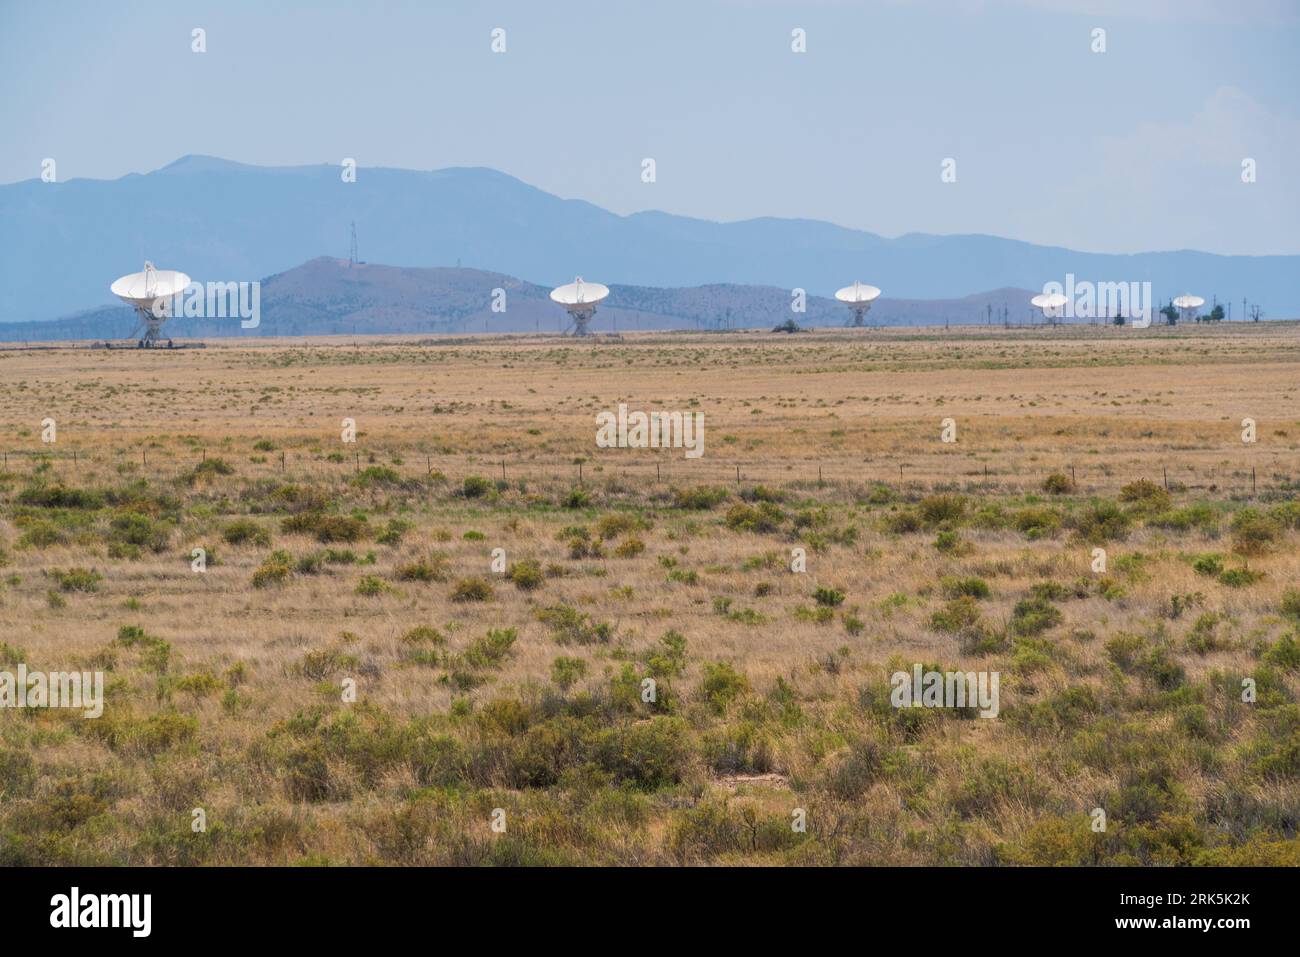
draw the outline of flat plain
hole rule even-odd
[[[0,863],[1055,864],[1300,863],[1300,502],[1300,325],[1235,323],[1218,327],[826,330],[801,334],[641,334],[595,342],[525,337],[262,340],[164,352],[70,348],[0,350],[0,670],[103,670],[106,707],[98,719],[59,709],[0,709]],[[704,450],[596,448],[596,415],[622,403],[631,410],[704,413]],[[890,676],[913,669],[1000,674],[1000,713],[892,706]]]

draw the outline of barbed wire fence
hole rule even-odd
[[[1079,463],[1067,457],[1035,463],[1031,471],[1015,461],[1000,463],[943,462],[943,453],[916,456],[882,455],[852,466],[841,459],[773,459],[708,457],[693,459],[636,450],[608,450],[594,456],[579,454],[543,462],[502,456],[433,454],[426,449],[384,446],[351,445],[329,453],[277,447],[252,456],[199,447],[184,453],[160,448],[116,449],[41,448],[4,450],[0,464],[7,475],[34,480],[44,476],[67,481],[85,472],[110,467],[125,477],[143,477],[165,481],[185,480],[208,459],[225,460],[242,478],[353,482],[369,468],[382,467],[403,483],[420,482],[432,491],[457,489],[472,475],[511,489],[577,487],[593,490],[623,486],[667,489],[700,485],[740,488],[762,485],[855,493],[878,485],[900,490],[963,491],[1011,495],[1042,494],[1049,475],[1066,476],[1075,494],[1113,494],[1134,481],[1146,480],[1173,492],[1199,492],[1226,498],[1251,498],[1300,493],[1300,457],[1290,450],[1252,450],[1227,466],[1155,455],[1149,463]],[[1228,450],[1204,449],[1201,455],[1230,458]],[[391,476],[369,474],[369,480],[383,486]],[[618,461],[608,453],[635,452]]]

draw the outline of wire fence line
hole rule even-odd
[[[402,481],[428,481],[431,477],[453,489],[472,476],[518,488],[534,485],[598,488],[621,484],[670,488],[692,485],[736,486],[771,485],[851,491],[879,485],[902,489],[987,491],[1020,494],[1042,492],[1049,475],[1065,475],[1078,493],[1116,492],[1133,481],[1146,480],[1172,491],[1196,491],[1230,497],[1300,494],[1300,458],[1278,453],[1223,467],[1159,457],[1150,463],[1082,464],[1063,459],[1050,464],[1035,463],[1032,471],[1014,463],[973,467],[968,460],[954,465],[942,455],[905,459],[890,455],[856,465],[812,459],[788,460],[652,457],[616,462],[577,456],[570,462],[439,455],[385,446],[325,455],[277,449],[258,456],[244,477],[351,481],[372,467],[390,470]],[[19,449],[2,451],[4,471],[25,465],[33,476],[45,467],[56,475],[98,467],[131,465],[155,478],[181,479],[209,460],[223,458],[201,448],[186,456],[160,450]]]

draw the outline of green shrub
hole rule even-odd
[[[1222,620],[1221,616],[1213,612],[1200,614],[1185,638],[1188,650],[1202,656],[1221,649],[1225,647],[1218,637],[1217,630],[1218,626]]]
[[[359,517],[334,515],[316,511],[308,511],[287,517],[280,522],[284,533],[313,535],[322,544],[339,543],[354,543],[362,539],[367,531],[367,523]]]
[[[644,553],[646,547],[643,541],[633,537],[625,540],[615,547],[613,554],[617,557],[623,559],[632,558]]]
[[[980,610],[975,598],[968,595],[963,595],[949,601],[942,609],[933,613],[931,617],[931,627],[937,631],[955,635],[975,626],[980,622]]]
[[[640,516],[628,513],[612,513],[604,516],[597,522],[596,533],[601,539],[611,540],[625,534],[647,531],[650,527],[650,523]]]
[[[1125,539],[1130,525],[1130,517],[1113,502],[1095,502],[1073,518],[1072,524],[1078,536],[1089,543],[1100,544]]]
[[[568,492],[561,501],[562,507],[569,509],[584,509],[591,505],[591,495],[587,489],[580,487],[575,487]]]
[[[967,499],[960,495],[938,494],[926,497],[919,502],[917,507],[920,518],[927,527],[933,528],[940,525],[954,526],[960,523],[965,515],[968,503]]]
[[[55,580],[62,592],[78,592],[89,593],[98,591],[99,585],[103,580],[103,576],[96,571],[80,567],[75,567],[66,571],[54,570],[49,573]]]
[[[1139,511],[1147,513],[1159,512],[1168,508],[1171,502],[1171,498],[1167,490],[1147,479],[1140,479],[1122,487],[1119,494],[1119,500],[1132,505]]]
[[[1163,511],[1148,520],[1149,525],[1175,531],[1185,532],[1197,528],[1207,532],[1215,532],[1218,528],[1218,516],[1213,507],[1204,503]]]
[[[499,669],[512,651],[518,633],[515,628],[489,629],[485,635],[473,640],[457,659],[457,666],[480,670]]]
[[[1017,602],[1013,610],[1010,628],[1013,634],[1021,636],[1037,635],[1059,624],[1062,619],[1061,611],[1049,602],[1041,598],[1031,598]]]
[[[465,498],[480,498],[489,494],[492,488],[491,484],[488,479],[475,475],[466,476],[462,483],[462,493]]]
[[[924,528],[921,518],[913,509],[903,509],[886,515],[881,521],[885,530],[893,534],[912,534],[920,531]]]
[[[289,552],[282,550],[276,550],[266,557],[252,576],[252,585],[257,588],[263,588],[284,583],[288,581],[293,571],[293,559]]]
[[[446,644],[446,637],[435,627],[428,625],[419,625],[405,631],[399,639],[404,643],[414,645],[428,645],[441,646]]]
[[[787,501],[788,496],[780,490],[761,485],[757,485],[749,489],[744,490],[739,493],[743,500],[749,502],[769,502],[781,504]]]
[[[983,579],[976,577],[961,578],[951,577],[945,577],[940,580],[940,585],[944,595],[950,599],[960,598],[964,596],[976,599],[987,599],[990,595],[990,587]]]
[[[520,590],[531,591],[541,586],[545,579],[540,562],[533,559],[525,559],[515,563],[511,564],[507,572],[507,576]]]
[[[657,679],[669,679],[681,676],[685,672],[687,640],[685,636],[674,630],[669,630],[662,635],[657,644],[643,655],[643,659],[651,675]]]
[[[688,727],[682,719],[668,716],[655,716],[645,720],[599,732],[594,749],[594,755],[598,764],[618,782],[649,790],[679,783],[690,756]]]
[[[1288,672],[1300,670],[1300,643],[1294,635],[1286,635],[1280,638],[1273,645],[1266,649],[1262,657],[1264,661]]]
[[[222,538],[227,544],[234,545],[252,544],[256,546],[267,547],[271,544],[271,537],[269,531],[256,522],[250,519],[239,519],[226,525],[222,532]]]
[[[1264,577],[1264,573],[1242,567],[1224,570],[1218,577],[1218,581],[1225,586],[1236,588],[1242,588],[1251,586]]]
[[[1063,520],[1061,513],[1054,509],[1043,507],[1029,507],[1017,511],[1012,520],[1013,526],[1028,538],[1035,540],[1053,535],[1061,527]]]
[[[392,590],[391,586],[380,578],[372,575],[366,575],[359,579],[355,588],[356,594],[367,597],[375,597],[386,593]]]
[[[156,553],[167,549],[170,537],[170,528],[166,523],[136,512],[127,512],[115,515],[110,522],[109,537],[111,541],[141,548],[148,548]]]
[[[1283,615],[1296,618],[1300,618],[1300,588],[1289,588],[1283,591],[1279,609]]]
[[[717,507],[729,497],[726,488],[707,486],[697,486],[689,489],[673,489],[671,493],[672,497],[672,506],[679,509],[694,510],[710,510]]]
[[[584,659],[562,656],[558,656],[553,660],[551,668],[551,681],[565,693],[587,673],[587,663]]]
[[[395,518],[388,521],[384,530],[376,537],[376,541],[380,544],[392,547],[401,544],[403,537],[413,527],[410,522]]]
[[[817,604],[826,607],[837,607],[843,603],[846,597],[844,592],[837,589],[825,587],[819,587],[814,592],[813,597]]]
[[[1208,577],[1218,577],[1224,569],[1222,557],[1216,554],[1205,554],[1194,559],[1192,566],[1196,573]]]
[[[973,546],[963,540],[958,532],[951,530],[942,530],[937,533],[933,547],[942,553],[952,556],[969,554],[973,550]]]
[[[1271,511],[1271,516],[1281,527],[1300,531],[1300,499],[1293,499],[1274,507]]]
[[[446,555],[436,551],[427,557],[422,557],[412,562],[404,563],[396,568],[394,574],[398,581],[443,582],[449,577],[448,568],[449,561]]]
[[[105,503],[104,497],[101,493],[69,487],[60,483],[48,484],[42,483],[24,488],[16,497],[17,504],[34,507],[87,510],[95,510],[103,507]]]
[[[234,467],[221,458],[204,459],[195,466],[191,474],[191,481],[204,477],[225,476],[233,475],[235,471]]]
[[[453,587],[450,597],[453,602],[464,603],[490,601],[494,596],[494,591],[489,582],[480,577],[470,577],[459,580]]]
[[[392,467],[378,465],[372,465],[358,472],[352,480],[353,484],[361,488],[367,488],[378,485],[383,486],[397,485],[401,483],[401,477]]]
[[[715,713],[722,714],[734,699],[749,691],[749,684],[747,679],[726,662],[705,663],[702,670],[702,678],[700,684],[700,693],[704,700]]]
[[[778,506],[769,502],[763,502],[755,506],[736,504],[728,510],[725,521],[727,527],[733,530],[760,533],[771,533],[777,531],[786,517]]]
[[[1056,495],[1068,494],[1074,491],[1075,484],[1071,478],[1061,473],[1051,473],[1043,482],[1042,487],[1045,492]]]
[[[1240,555],[1249,556],[1261,555],[1273,549],[1281,536],[1281,527],[1276,519],[1253,508],[1247,507],[1235,514],[1230,524],[1234,552]]]
[[[609,643],[613,636],[613,627],[606,623],[596,623],[588,616],[568,606],[562,605],[555,605],[537,611],[537,618],[549,627],[556,642],[561,645],[574,644],[584,645]]]

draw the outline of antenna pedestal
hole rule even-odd
[[[610,295],[607,287],[597,283],[586,283],[578,276],[573,284],[559,287],[553,290],[550,295],[551,300],[564,306],[570,317],[570,328],[565,332],[570,332],[574,338],[591,336],[590,325],[596,312],[596,304]]]
[[[161,329],[166,317],[159,318],[147,307],[137,306],[137,313],[139,317],[142,333],[138,343],[139,348],[156,348],[161,347],[162,338]]]
[[[572,337],[585,337],[591,334],[589,327],[594,317],[596,309],[594,307],[587,309],[575,310],[571,310],[570,314],[572,321]]]

